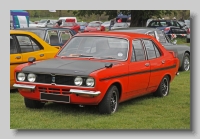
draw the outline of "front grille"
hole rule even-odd
[[[60,94],[70,94],[69,90],[70,91],[71,90],[67,89],[64,89],[54,88],[42,87],[38,87],[38,91],[40,92],[47,93]]]
[[[54,83],[60,85],[74,85],[74,78],[76,77],[72,76],[66,76],[58,75],[42,74],[36,74],[37,77],[35,82],[38,83],[44,83],[49,84]]]
[[[40,83],[45,83],[49,84],[52,83],[52,75],[46,74],[35,74],[37,75],[36,80],[35,82]]]

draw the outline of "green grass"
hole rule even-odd
[[[177,44],[183,44],[189,46],[191,46],[189,45],[191,44],[186,42],[186,38],[176,38],[177,42]]]
[[[96,106],[88,106],[81,108],[76,105],[66,104],[62,104],[50,103],[46,104],[43,109],[29,109],[25,107],[22,96],[18,92],[14,92],[10,93],[10,128],[13,129],[184,129],[189,130],[191,125],[190,116],[190,71],[185,72],[181,72],[179,76],[176,76],[174,80],[170,83],[170,93],[167,97],[161,98],[157,98],[150,95],[145,96],[137,98],[121,103],[117,112],[111,115],[100,115]]]

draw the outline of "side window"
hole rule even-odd
[[[51,45],[58,45],[59,44],[59,40],[58,31],[56,30],[54,31],[48,31],[49,39],[50,46]]]
[[[61,41],[63,44],[68,41],[71,37],[71,36],[70,32],[66,30],[67,31],[60,31],[60,35]]]
[[[17,46],[15,41],[12,35],[10,37],[10,54],[17,54]]]
[[[31,52],[40,50],[40,48],[38,44],[32,39],[28,36],[16,36],[17,39],[22,53]]]
[[[133,46],[132,44],[133,49],[132,56],[131,60],[134,61],[140,61],[145,60],[145,55],[144,50],[142,44],[140,40],[133,40]]]
[[[148,57],[148,59],[153,59],[159,57],[160,57],[160,53],[155,44],[150,40],[143,40],[143,41],[145,45]]]

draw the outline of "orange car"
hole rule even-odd
[[[25,106],[29,108],[41,108],[48,102],[68,103],[81,105],[98,105],[100,114],[111,114],[116,112],[120,103],[127,100],[143,95],[152,93],[156,96],[161,97],[166,97],[169,93],[170,87],[170,82],[174,79],[178,72],[179,65],[179,61],[176,55],[173,51],[168,51],[153,37],[149,35],[129,33],[125,32],[93,32],[89,33],[80,33],[76,35],[65,44],[55,58],[35,63],[35,59],[30,56],[29,63],[18,66],[15,69],[15,82],[14,87],[18,88],[19,92],[24,98]]]
[[[47,43],[45,41],[35,34],[31,32],[19,30],[10,30],[10,89],[13,89],[14,79],[14,69],[17,65],[25,63],[27,63],[29,57],[35,57],[37,61],[46,59],[53,58],[58,51],[59,49],[59,47],[53,47]]]

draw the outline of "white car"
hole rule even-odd
[[[37,27],[37,24],[31,21],[29,21],[29,26],[30,28]]]

